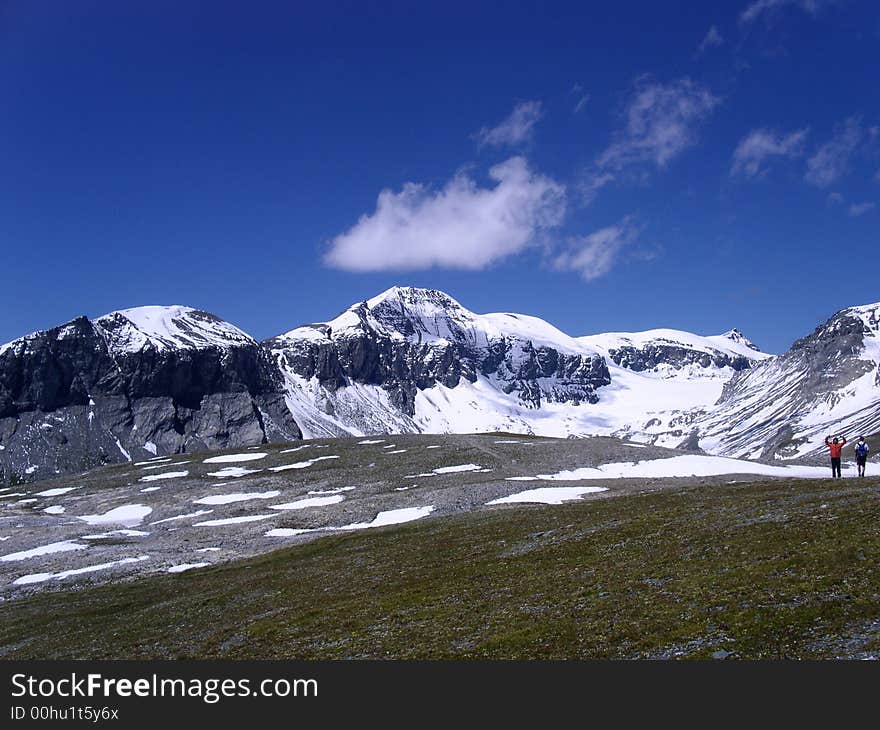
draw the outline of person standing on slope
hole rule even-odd
[[[860,436],[856,444],[855,449],[856,458],[858,469],[858,476],[863,477],[865,476],[865,470],[869,447],[863,436]]]
[[[830,436],[826,436],[825,445],[829,448],[830,452],[832,472],[833,477],[841,477],[841,452],[843,447],[846,443],[846,438],[842,436],[839,439],[836,435],[832,440]]]

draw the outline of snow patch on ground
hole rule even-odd
[[[438,474],[456,473],[461,472],[476,471],[480,471],[483,467],[473,464],[463,464],[454,466],[440,467],[432,470],[433,473]]]
[[[45,497],[60,496],[68,493],[81,487],[67,487],[65,488],[55,488],[35,493],[35,496],[41,497]]]
[[[200,499],[194,500],[194,504],[219,505],[258,499],[268,499],[276,497],[281,493],[279,489],[263,492],[239,493],[234,493],[223,495],[211,495]]]
[[[176,462],[172,464],[166,463],[160,463],[152,465],[142,467],[142,471],[148,471],[165,468],[172,466],[177,467],[186,464],[190,463],[190,461],[186,460],[182,461]]]
[[[483,471],[483,467],[473,464],[464,464],[445,467],[440,467],[428,472],[412,475],[405,476],[405,478],[411,478],[428,477],[443,474],[465,472],[476,472]]]
[[[306,444],[297,447],[280,451],[279,454],[293,453],[308,448],[312,448],[313,444]]]
[[[268,453],[262,452],[257,452],[255,453],[231,454],[207,458],[202,462],[206,464],[244,462],[258,460],[266,457]]]
[[[301,469],[309,467],[320,461],[336,459],[341,458],[335,454],[330,456],[325,456],[317,457],[308,461],[298,462],[291,464],[274,467],[270,467],[269,470],[275,472],[279,472],[287,470]]]
[[[140,537],[147,536],[151,533],[139,530],[122,529],[99,534],[85,535],[80,539],[93,540],[105,539],[118,536],[127,537]]]
[[[196,563],[189,563],[181,564],[169,567],[165,572],[172,573],[180,573],[192,569],[210,566],[211,564],[207,562],[198,562]]]
[[[278,528],[270,530],[265,533],[265,536],[270,537],[290,537],[312,532],[320,531],[321,530],[309,529]],[[327,528],[328,530],[335,528]]]
[[[342,487],[324,490],[311,490],[306,493],[309,495],[314,495],[337,494],[343,492],[352,491],[357,488],[353,486],[348,486],[346,487]]]
[[[79,516],[77,518],[92,526],[110,524],[118,524],[128,528],[140,525],[144,518],[152,512],[152,508],[146,506],[141,504],[130,504],[111,509],[107,513]]]
[[[344,498],[338,494],[329,496],[306,498],[287,503],[275,505],[271,505],[269,509],[278,510],[295,510],[313,507],[325,506],[342,502]]]
[[[144,555],[136,558],[128,558],[101,564],[75,569],[68,570],[57,573],[42,573],[26,575],[19,578],[12,583],[15,585],[23,585],[43,582],[49,580],[59,580],[77,575],[103,570],[122,565],[140,562],[149,559],[150,556]]]
[[[61,514],[65,512],[65,507],[58,505],[53,505],[44,509],[43,512],[54,515]]]
[[[807,478],[828,478],[829,468],[813,466],[775,466],[732,458],[697,455],[683,455],[674,457],[632,462],[619,462],[606,464],[596,467],[585,467],[532,477],[509,477],[508,481],[558,481],[623,478],[701,477],[728,474],[754,474],[770,476]],[[856,471],[854,465],[848,464],[844,473],[855,475]]]
[[[145,476],[139,479],[140,482],[148,482],[173,478],[187,477],[189,473],[187,469],[182,471],[175,471],[151,475]]]
[[[0,557],[0,562],[9,562],[18,561],[50,554],[87,549],[87,546],[71,541],[61,541],[37,547],[32,549],[9,554]]]
[[[213,513],[213,510],[198,510],[191,513],[178,515],[149,523],[151,525],[155,525],[169,522],[188,518],[200,516]]]
[[[608,491],[603,487],[547,487],[528,490],[490,501],[485,504],[490,505],[516,503],[539,503],[557,505],[567,501],[577,500],[584,494]]]
[[[261,469],[250,469],[243,467],[224,467],[215,472],[209,472],[208,476],[219,478],[235,478],[259,472]]]
[[[354,523],[338,528],[341,530],[354,530],[371,528],[399,524],[424,518],[430,515],[434,510],[434,506],[426,506],[424,507],[404,508],[379,512],[375,518],[370,522]]]
[[[267,531],[264,536],[271,537],[291,537],[303,534],[317,532],[347,531],[373,528],[400,524],[424,518],[430,515],[434,510],[434,506],[424,506],[426,507],[404,508],[379,512],[373,520],[369,522],[354,523],[339,527],[331,527],[312,529],[302,529],[280,528]]]
[[[194,523],[194,526],[203,526],[207,527],[231,525],[258,521],[278,516],[277,514],[268,514],[264,515],[254,515],[205,521],[203,522]]]

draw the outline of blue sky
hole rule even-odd
[[[738,0],[734,2],[484,3],[318,3],[7,1],[0,4],[0,248],[5,266],[0,296],[0,342],[72,319],[145,304],[187,304],[215,312],[260,339],[336,313],[397,283],[443,289],[474,311],[517,311],[541,316],[573,335],[664,326],[711,334],[737,326],[767,351],[781,351],[841,307],[880,300],[877,251],[880,212],[880,4],[866,0]]]

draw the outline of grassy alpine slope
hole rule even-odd
[[[520,506],[462,514],[364,533],[336,535],[259,556],[177,575],[153,575],[128,583],[32,596],[0,605],[0,655],[9,658],[663,658],[675,657],[818,658],[880,656],[880,479],[770,481],[694,487],[555,506]]]

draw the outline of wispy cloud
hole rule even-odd
[[[777,17],[780,11],[789,7],[795,7],[814,17],[825,7],[832,5],[837,0],[753,0],[742,12],[739,17],[739,24],[748,25],[761,19],[769,21]]]
[[[774,157],[795,158],[803,155],[803,147],[808,133],[807,129],[797,130],[784,135],[775,131],[766,129],[758,129],[752,131],[740,141],[733,154],[730,175],[751,179],[758,178],[766,174],[767,170],[766,164],[768,160]]]
[[[622,250],[637,240],[640,230],[631,217],[626,217],[618,223],[598,230],[585,236],[569,239],[567,250],[556,255],[552,263],[555,269],[561,271],[573,271],[579,273],[584,280],[591,281],[609,273],[617,261]]]
[[[848,209],[848,213],[850,217],[859,217],[873,210],[877,205],[873,202],[863,202],[865,203],[851,204]]]
[[[514,146],[528,141],[532,138],[534,127],[543,115],[541,101],[525,101],[517,104],[509,116],[496,126],[491,128],[484,127],[474,135],[480,146]]]
[[[513,157],[489,169],[489,177],[496,185],[482,188],[465,173],[456,174],[441,190],[432,190],[421,184],[407,182],[399,193],[386,189],[379,194],[375,211],[362,217],[353,227],[333,239],[323,261],[331,267],[358,272],[393,270],[420,270],[437,267],[471,270],[479,270],[521,251],[537,241],[541,233],[562,224],[565,210],[565,187],[550,178],[534,172],[523,157]]]
[[[721,101],[705,87],[685,78],[666,84],[654,82],[642,77],[637,83],[623,115],[623,125],[614,136],[613,142],[599,155],[582,184],[584,195],[588,201],[603,187],[613,181],[630,176],[641,177],[650,169],[663,169],[676,157],[697,142],[699,127]]]
[[[576,101],[573,109],[573,113],[578,114],[583,110],[591,99],[591,95],[585,91],[584,87],[579,83],[575,83],[569,93],[569,97],[574,97]]]
[[[701,54],[711,48],[720,46],[724,43],[724,39],[720,33],[716,25],[712,25],[709,29],[698,47],[698,54]]]
[[[820,187],[828,187],[841,178],[849,168],[850,159],[862,141],[863,135],[861,120],[857,117],[852,117],[837,126],[831,139],[820,147],[813,156],[808,159],[805,180],[811,184]]]

